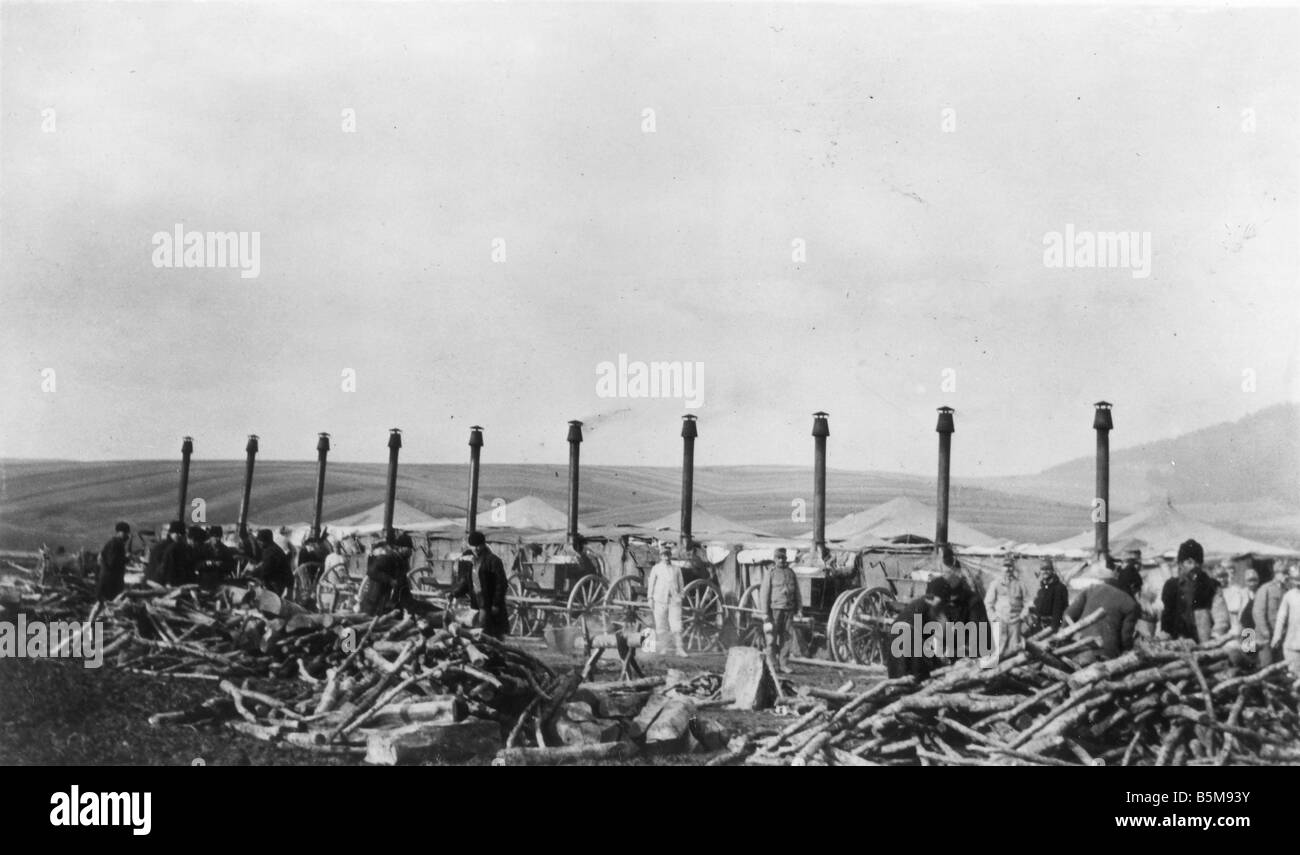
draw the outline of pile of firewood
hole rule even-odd
[[[57,589],[34,586],[26,590],[19,605],[31,619],[101,623],[104,664],[142,673],[212,680],[221,693],[191,709],[161,712],[150,717],[150,725],[223,725],[255,737],[324,752],[367,753],[378,763],[465,757],[498,750],[506,733],[518,728],[538,703],[550,699],[562,680],[546,665],[528,653],[456,622],[451,612],[436,613],[417,619],[396,611],[383,616],[311,613],[270,593],[226,587],[212,594],[194,587],[133,586],[108,603],[96,603],[89,586],[72,577]]]
[[[715,764],[784,765],[1168,765],[1287,764],[1300,762],[1300,716],[1297,712],[1297,685],[1283,663],[1252,671],[1235,646],[1170,642],[1141,642],[1133,651],[1085,666],[1075,659],[1095,644],[1095,638],[1073,639],[1093,621],[1085,620],[1053,634],[1041,633],[1028,640],[1023,651],[988,669],[969,659],[935,672],[923,682],[911,677],[881,680],[860,693],[811,690],[802,698],[803,715],[776,734],[734,740],[731,750],[711,761]]]

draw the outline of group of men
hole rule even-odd
[[[1105,555],[1094,571],[1095,583],[1079,592],[1071,601],[1068,588],[1058,577],[1051,559],[1044,559],[1039,570],[1039,586],[1032,599],[1012,556],[1003,561],[1003,574],[989,586],[982,600],[982,616],[973,609],[966,579],[954,572],[960,565],[945,551],[943,562],[945,572],[928,583],[925,594],[906,604],[894,620],[893,629],[911,625],[918,615],[922,621],[989,621],[996,630],[994,661],[1020,647],[1025,629],[1059,628],[1063,621],[1080,622],[1101,611],[1079,636],[1097,638],[1096,648],[1079,654],[1078,662],[1114,657],[1132,648],[1143,620],[1156,638],[1233,642],[1246,654],[1257,653],[1260,667],[1285,660],[1300,677],[1300,565],[1278,570],[1270,582],[1261,586],[1258,572],[1251,567],[1243,573],[1243,585],[1232,585],[1233,563],[1224,561],[1210,574],[1204,570],[1204,547],[1190,538],[1179,546],[1173,573],[1160,590],[1159,609],[1144,605],[1140,550],[1129,550],[1121,566]],[[891,654],[886,664],[892,676],[928,674],[939,663],[919,650]]]
[[[220,525],[186,527],[179,521],[173,521],[167,527],[166,536],[153,542],[147,550],[144,574],[147,580],[170,586],[197,584],[206,590],[214,590],[223,582],[234,576],[237,570],[236,554],[224,541]],[[282,595],[291,587],[293,580],[291,562],[285,551],[275,540],[272,530],[262,528],[253,539],[243,532],[243,555],[247,557],[251,567],[247,575],[258,580],[269,590]],[[124,589],[131,530],[129,523],[117,522],[113,536],[102,547],[98,557],[97,598],[107,600],[115,597]]]

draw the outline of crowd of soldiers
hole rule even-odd
[[[890,629],[909,626],[919,617],[922,622],[985,624],[991,632],[994,662],[1020,648],[1025,634],[1081,621],[1099,611],[1103,614],[1079,634],[1097,639],[1096,647],[1079,655],[1081,663],[1115,657],[1132,648],[1138,636],[1230,644],[1240,658],[1265,666],[1283,660],[1300,677],[1300,566],[1279,567],[1269,582],[1261,586],[1259,571],[1252,567],[1244,570],[1241,586],[1233,583],[1235,564],[1225,560],[1207,573],[1203,546],[1190,539],[1180,545],[1173,568],[1156,597],[1145,595],[1141,551],[1128,550],[1122,565],[1103,555],[1089,573],[1092,583],[1073,596],[1058,575],[1052,559],[1043,558],[1038,571],[1038,589],[1032,592],[1022,581],[1013,556],[1005,557],[1002,575],[979,597],[950,549],[942,550],[942,573],[928,582],[925,594],[904,605]],[[949,649],[936,656],[920,651],[891,651],[886,664],[892,676],[926,675],[954,653]],[[970,655],[988,655],[988,651],[970,651]]]
[[[146,548],[144,572],[145,580],[167,586],[195,584],[209,592],[237,579],[244,585],[252,583],[279,596],[306,595],[323,574],[347,561],[326,537],[309,537],[296,552],[284,536],[278,540],[272,529],[260,529],[254,534],[241,527],[235,549],[225,542],[221,525],[185,527],[179,520],[168,524],[165,538],[157,539]],[[365,578],[358,595],[358,611],[376,615],[400,608],[417,615],[428,614],[434,607],[413,596],[409,576],[414,545],[409,533],[386,538],[369,551]],[[505,602],[507,578],[500,558],[490,551],[482,532],[470,533],[450,598],[468,597],[477,624],[494,637],[503,637],[509,629]],[[98,555],[97,595],[100,600],[111,600],[124,590],[131,533],[130,524],[121,521]]]

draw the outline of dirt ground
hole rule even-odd
[[[137,674],[112,668],[86,669],[79,662],[0,658],[0,765],[358,765],[360,758],[340,758],[271,744],[221,728],[207,726],[151,727],[146,722],[152,713],[188,708],[216,694],[214,682]],[[722,673],[727,656],[720,652],[683,658],[638,654],[638,661],[648,675],[658,675],[673,667],[688,676],[701,672]],[[870,683],[873,675],[834,668],[796,665],[790,684],[836,688],[851,679],[859,689]],[[700,712],[740,731],[775,731],[789,721],[777,711],[747,712],[710,709]],[[536,644],[520,645],[558,670],[582,666],[581,658],[556,653]],[[627,764],[701,764],[708,756],[696,754],[633,759]],[[611,661],[595,675],[597,680],[617,679],[617,662]],[[476,764],[490,763],[490,756],[475,759]]]

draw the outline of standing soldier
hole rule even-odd
[[[1292,565],[1288,572],[1289,589],[1284,595],[1276,616],[1276,620],[1271,639],[1271,648],[1281,649],[1283,659],[1287,664],[1293,677],[1300,678],[1300,567]]]
[[[777,548],[774,552],[775,565],[764,579],[760,587],[758,607],[764,616],[764,631],[772,654],[782,673],[791,673],[788,658],[791,635],[790,620],[801,611],[802,606],[797,577],[787,562],[787,552],[785,548]]]
[[[257,562],[248,575],[257,580],[268,590],[282,597],[293,582],[289,558],[275,542],[273,532],[269,529],[260,529],[256,535]]]
[[[1281,651],[1274,649],[1271,642],[1278,612],[1283,598],[1287,590],[1285,569],[1279,566],[1275,569],[1271,580],[1259,587],[1252,604],[1252,615],[1255,632],[1258,657],[1260,667],[1265,667],[1281,660]]]
[[[124,579],[127,563],[126,545],[130,538],[130,526],[125,522],[117,522],[114,534],[99,552],[98,566],[97,597],[100,601],[112,600],[124,589]]]
[[[185,536],[185,528],[181,522],[173,521],[168,528],[169,542],[162,554],[161,573],[163,583],[170,586],[178,586],[192,583],[194,575],[194,555]]]
[[[200,586],[206,590],[213,591],[233,572],[234,560],[228,548],[222,540],[222,531],[220,526],[214,525],[208,528],[207,537],[198,552],[198,573]]]
[[[1037,616],[1040,628],[1058,629],[1069,603],[1068,589],[1057,575],[1052,558],[1043,558],[1040,568],[1040,586],[1034,601],[1033,610]]]
[[[668,654],[670,639],[677,656],[688,656],[681,639],[682,623],[682,599],[683,581],[681,569],[672,563],[673,550],[670,543],[664,541],[660,546],[660,560],[652,568],[646,580],[646,596],[653,609],[655,626],[656,651],[660,654]]]
[[[1029,613],[1031,602],[1019,576],[1014,557],[1009,555],[1003,559],[1004,575],[990,586],[985,596],[984,603],[988,618],[998,627],[998,635],[995,641],[998,658],[1007,653],[1012,653],[1019,649],[1021,641],[1021,622]]]
[[[1190,538],[1179,546],[1177,557],[1178,575],[1166,581],[1162,591],[1163,612],[1161,618],[1161,629],[1172,638],[1185,638],[1202,642],[1211,640],[1213,623],[1211,613],[1219,585],[1203,571],[1204,551],[1200,544]]]
[[[475,531],[468,535],[467,543],[473,552],[473,557],[469,568],[449,595],[451,600],[469,594],[472,607],[477,610],[477,622],[486,634],[498,639],[506,637],[509,630],[509,619],[506,607],[507,579],[501,559],[490,550],[483,532]]]

